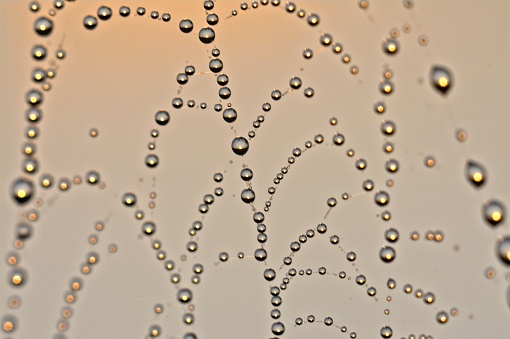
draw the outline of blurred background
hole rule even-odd
[[[391,327],[393,338],[507,338],[510,328],[510,268],[497,254],[498,237],[510,236],[507,211],[510,199],[510,66],[510,3],[506,1],[303,1],[292,3],[221,1],[27,1],[1,0],[0,107],[0,253],[0,314],[5,338],[146,338],[193,338],[266,338],[278,336],[284,324],[283,338],[384,338],[382,328]],[[33,182],[32,199],[21,205],[13,197],[13,184],[20,176]],[[500,201],[503,220],[493,227],[484,217],[484,201]],[[451,73],[446,95],[432,84],[431,71],[437,65]],[[476,161],[484,170],[484,184],[477,188],[466,176],[467,161]],[[230,146],[236,135],[249,139],[249,151],[243,156],[235,155]],[[303,242],[288,266],[282,262],[292,252],[290,245],[312,228],[316,235]],[[227,74],[231,97],[219,97],[218,74]],[[380,259],[381,247],[390,245],[397,254],[390,264]],[[214,28],[214,42],[201,43],[198,32],[204,27]],[[280,305],[273,306],[269,287],[283,285]],[[217,49],[224,68],[216,74],[208,66]],[[266,232],[258,232],[253,211],[264,212]],[[156,111],[168,111],[171,120],[165,126],[155,123]],[[241,193],[249,184],[256,197],[251,205],[242,201]],[[238,119],[228,124],[221,113],[228,107],[236,109]],[[41,26],[40,16],[52,20],[50,34],[37,34]],[[180,303],[177,292],[184,288],[192,290],[192,302]],[[190,64],[196,69],[184,85],[176,79]],[[375,203],[377,191],[386,191],[391,201],[383,207]],[[144,222],[153,221],[157,230],[149,237],[141,229]],[[41,117],[35,122],[27,120],[27,109],[39,108]],[[41,104],[29,105],[33,88],[43,94]],[[254,260],[254,252],[263,246],[268,253],[265,261]],[[128,207],[122,201],[126,192],[135,194],[137,202]],[[246,166],[254,172],[248,185],[239,174]],[[388,229],[398,230],[398,241],[390,242],[384,237]],[[30,225],[30,237],[20,239],[20,223]],[[190,19],[194,28],[186,34],[179,26],[182,20]],[[35,46],[41,45],[47,56],[39,60],[33,56]],[[381,82],[390,80],[393,88],[390,94],[381,92]],[[147,155],[158,155],[157,167],[146,166]],[[386,53],[383,43],[395,41],[397,52]],[[381,132],[386,121],[394,122],[394,134]],[[277,278],[267,282],[263,271],[273,268]],[[41,183],[47,173],[53,180],[52,188],[44,188]],[[399,162],[396,172],[387,171],[388,159]],[[98,26],[86,29],[88,15],[95,17]],[[293,76],[302,80],[301,88],[290,87]],[[96,184],[87,183],[91,171],[98,173]],[[332,141],[337,132],[344,136],[341,146]],[[428,291],[436,296],[430,305],[423,298]],[[366,179],[374,183],[371,192],[362,188]],[[277,185],[274,181],[286,166],[291,165]],[[327,233],[317,233],[319,223],[327,224]],[[278,101],[271,97],[274,89],[284,94]],[[373,109],[380,101],[385,107],[383,114]],[[359,274],[367,279],[361,286],[354,281]],[[129,16],[120,16],[122,5],[130,9]],[[111,18],[99,18],[106,9],[111,8]],[[359,159],[367,161],[364,170],[355,165]],[[182,108],[173,106],[174,98],[182,99]],[[32,155],[26,156],[26,143],[31,142]],[[341,43],[341,51],[335,54],[332,44]],[[397,282],[393,290],[387,286],[388,278]],[[357,254],[354,261],[347,260],[348,251]],[[305,49],[312,50],[312,58],[304,58]],[[330,197],[336,198],[336,206],[327,205]],[[323,322],[329,316],[334,322],[330,327]],[[406,283],[413,287],[410,293],[403,291]],[[196,220],[203,226],[192,232]],[[26,137],[33,127],[36,138]],[[392,153],[384,151],[390,141]]]

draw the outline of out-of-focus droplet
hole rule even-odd
[[[122,202],[127,206],[134,206],[136,203],[137,199],[135,194],[130,192],[128,192],[124,194],[122,198]]]
[[[445,96],[452,86],[453,80],[451,73],[446,67],[442,66],[433,66],[431,70],[430,76],[430,80],[435,89],[442,93]]]
[[[388,204],[390,199],[390,197],[388,193],[384,191],[378,191],[374,196],[375,203],[380,206],[384,206]]]
[[[241,156],[247,153],[247,152],[249,148],[249,143],[247,139],[243,137],[239,136],[235,138],[234,138],[231,145],[232,151],[236,154]]]
[[[202,43],[206,44],[210,44],[211,43],[215,40],[215,33],[213,29],[209,27],[203,27],[199,32],[199,39]]]
[[[465,171],[467,179],[476,187],[478,187],[482,186],[485,182],[487,178],[485,169],[481,164],[477,162],[472,160],[468,160],[466,164]]]
[[[436,316],[436,320],[441,324],[445,324],[448,320],[448,313],[444,311],[439,311]]]
[[[333,137],[333,143],[336,145],[342,145],[344,143],[345,139],[343,135],[339,133],[335,133]]]
[[[399,162],[395,159],[388,159],[385,164],[385,167],[388,172],[393,173],[397,172],[399,168]]]
[[[397,40],[393,39],[385,39],[383,42],[383,50],[388,54],[393,55],[391,54],[396,54],[399,49],[399,45]]]
[[[47,53],[47,48],[42,45],[35,45],[32,50],[32,56],[37,60],[42,60],[46,57]]]
[[[310,13],[307,19],[307,23],[311,26],[315,26],[319,24],[320,20],[319,16],[317,14],[313,13]]]
[[[192,299],[192,291],[186,288],[182,288],[178,291],[177,295],[177,299],[182,303],[189,303]]]
[[[53,21],[45,17],[40,17],[35,20],[34,27],[35,32],[41,36],[45,36],[49,35],[52,31],[53,27]]]
[[[391,338],[393,334],[392,329],[392,328],[388,326],[385,326],[381,329],[380,334],[382,338]]]
[[[145,161],[145,162],[148,167],[153,168],[157,166],[159,162],[159,157],[153,154],[150,154],[146,156]]]
[[[394,85],[390,80],[386,80],[381,82],[379,88],[382,94],[388,95],[392,93],[394,90]]]
[[[392,135],[394,134],[396,130],[396,126],[392,121],[386,120],[387,121],[383,121],[381,125],[381,132],[386,135]]]
[[[17,202],[21,204],[25,203],[31,199],[34,189],[34,188],[33,184],[31,180],[26,178],[17,178],[12,185],[12,193],[14,198]]]
[[[482,208],[482,212],[485,219],[490,225],[495,226],[503,221],[506,213],[504,205],[500,201],[494,200],[490,200],[488,201],[484,201]]]
[[[33,105],[38,105],[42,103],[43,99],[42,91],[41,93],[38,89],[35,89],[28,91],[26,95],[26,100],[28,104]]]
[[[17,318],[12,315],[6,315],[2,318],[1,322],[2,330],[7,333],[12,333],[17,329],[18,325]]]
[[[510,265],[510,236],[500,236],[498,238],[496,250],[498,255],[502,262],[506,264],[506,265]]]

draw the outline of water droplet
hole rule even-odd
[[[393,333],[391,327],[387,326],[385,326],[381,329],[380,334],[382,338],[391,338]]]
[[[150,154],[146,156],[145,161],[145,162],[148,167],[153,168],[157,166],[159,162],[159,157],[153,154]]]
[[[209,69],[214,73],[219,73],[223,68],[223,63],[220,59],[214,58],[216,59],[211,59],[209,63]]]
[[[48,18],[43,16],[36,19],[34,25],[34,29],[36,33],[42,36],[46,36],[50,34],[52,32],[53,26],[53,21]]]
[[[32,50],[32,55],[34,59],[38,60],[42,60],[46,57],[47,53],[47,49],[42,45],[35,45]]]
[[[308,49],[304,49],[303,53],[303,57],[306,59],[309,59],[313,57],[313,52],[312,50],[307,48]]]
[[[216,25],[219,21],[219,16],[213,13],[206,16],[206,22],[210,25]]]
[[[12,185],[12,193],[14,198],[17,202],[21,204],[25,203],[31,199],[34,189],[33,184],[31,180],[27,178],[17,178]]]
[[[487,177],[485,168],[480,164],[479,163],[472,160],[468,160],[466,164],[465,171],[467,179],[476,187],[478,187],[482,186],[485,182]]]
[[[241,171],[240,175],[243,181],[249,181],[253,178],[253,174],[252,170],[248,168],[245,168]]]
[[[313,13],[310,13],[307,19],[307,23],[311,26],[315,26],[319,24],[320,20],[319,16],[317,14]]]
[[[166,111],[158,111],[155,116],[155,120],[158,125],[163,125],[161,126],[168,124],[168,123],[170,120],[170,116],[168,112]]]
[[[453,81],[451,73],[446,67],[442,66],[433,66],[431,70],[430,76],[430,80],[435,89],[442,93],[445,96],[452,86]]]
[[[333,137],[333,143],[336,145],[342,145],[344,143],[345,139],[343,135],[339,133],[335,133],[335,135]]]
[[[190,33],[193,29],[193,22],[189,19],[182,19],[179,24],[179,29],[184,33]]]
[[[106,6],[102,6],[98,8],[97,14],[98,18],[102,20],[108,20],[112,15],[112,9]]]
[[[386,53],[391,55],[397,53],[397,52],[399,49],[399,45],[397,40],[393,39],[385,39],[383,42],[383,49]]]
[[[149,221],[148,221],[143,223],[141,229],[142,227],[142,232],[147,235],[151,235],[155,233],[156,230],[156,226],[153,222]]]
[[[119,14],[123,17],[126,17],[130,15],[130,11],[131,12],[129,7],[125,6],[121,6],[119,10]]]
[[[379,254],[382,261],[386,262],[387,263],[392,262],[395,258],[396,254],[395,250],[391,247],[387,246],[383,246],[385,247],[382,247]]]
[[[389,80],[383,80],[385,81],[381,81],[379,88],[382,94],[388,95],[392,93],[394,89],[394,84]]]
[[[215,33],[213,29],[209,27],[203,27],[199,32],[199,38],[202,43],[207,44],[211,43],[214,41],[215,37]]]
[[[443,324],[447,322],[448,320],[448,313],[444,311],[439,311],[436,316],[436,320],[441,324]]]
[[[301,87],[302,83],[301,79],[298,77],[292,77],[290,80],[289,85],[290,83],[291,88],[295,89],[299,89]]]
[[[272,333],[276,335],[280,335],[284,333],[285,332],[285,328],[283,324],[284,323],[279,322],[275,322],[274,324],[273,322],[271,329]]]
[[[247,152],[249,148],[249,143],[247,139],[243,137],[239,136],[235,138],[234,138],[231,145],[232,151],[236,154],[241,156],[247,153]]]
[[[500,202],[496,200],[490,200],[488,201],[484,201],[482,211],[484,217],[487,222],[493,226],[497,225],[504,220],[505,214],[505,209],[504,205]]]
[[[510,236],[501,236],[498,238],[497,245],[497,253],[502,262],[506,264],[506,265],[510,265]]]
[[[269,268],[265,270],[263,275],[264,275],[265,280],[270,281],[274,280],[276,276],[276,273],[274,269],[270,268]]]
[[[137,199],[135,194],[130,192],[128,192],[124,194],[122,198],[123,203],[127,206],[134,206],[136,203]]]
[[[392,135],[394,134],[396,130],[396,126],[392,121],[388,120],[384,121],[383,121],[381,125],[381,132],[386,135]]]
[[[87,29],[91,30],[95,28],[97,26],[98,22],[96,17],[89,15],[83,19],[83,24]]]
[[[192,299],[192,291],[186,288],[183,288],[178,291],[177,296],[178,301],[179,301],[182,303],[187,303],[191,301]]]
[[[399,168],[399,164],[397,160],[393,159],[388,159],[385,164],[385,167],[388,172],[393,173],[397,172]]]
[[[208,10],[212,10],[214,7],[214,1],[210,0],[205,0],[207,1],[204,1],[203,5],[204,9]]]
[[[262,261],[266,260],[267,256],[267,251],[263,248],[258,248],[260,249],[256,249],[254,253],[254,256],[257,261]]]
[[[252,203],[255,199],[255,194],[253,190],[251,189],[244,189],[241,193],[241,198],[243,202],[248,203]]]

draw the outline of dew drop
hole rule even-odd
[[[215,38],[215,33],[213,29],[209,27],[203,27],[199,32],[199,38],[201,42],[205,44],[209,44],[213,42]]]
[[[52,31],[53,27],[53,21],[48,18],[43,16],[36,19],[34,24],[34,28],[35,32],[41,36],[45,36],[49,35]]]
[[[484,201],[483,206],[482,212],[485,219],[490,225],[495,226],[504,220],[505,214],[505,209],[504,205],[500,202],[496,200],[490,200],[488,201]]]

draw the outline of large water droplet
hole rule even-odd
[[[202,43],[207,44],[208,44],[213,42],[215,38],[215,33],[213,29],[209,27],[203,27],[199,32],[199,38]]]
[[[46,36],[50,34],[53,28],[53,21],[48,18],[44,17],[40,17],[35,21],[34,25],[34,29],[36,33],[42,36]]]
[[[249,143],[247,139],[243,137],[239,136],[235,138],[234,138],[232,142],[231,147],[234,153],[241,156],[247,153],[247,152],[249,148]]]

